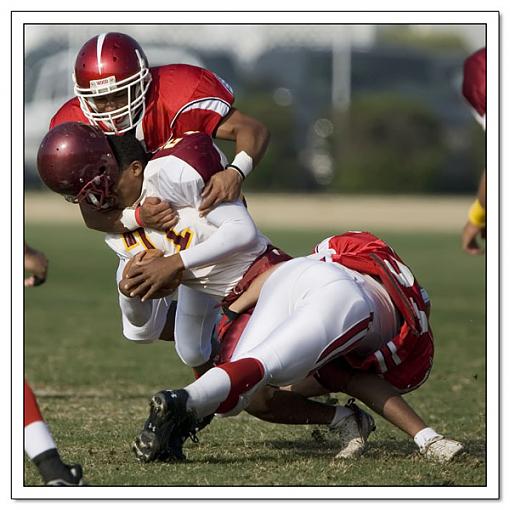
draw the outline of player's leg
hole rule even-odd
[[[159,299],[150,300],[143,302],[137,297],[132,298],[126,296],[119,291],[119,305],[121,312],[121,317],[124,337],[139,344],[143,344],[152,343],[158,339],[173,340],[173,333],[176,305],[171,296]],[[116,273],[117,287],[122,279],[123,272],[127,261],[121,259]]]
[[[43,418],[34,394],[26,380],[24,386],[24,429],[25,451],[28,456],[38,469],[46,485],[53,485],[58,486],[69,485],[83,485],[81,465],[74,465],[70,466],[63,463],[61,459],[55,443],[47,425]]]
[[[207,379],[198,381],[186,389],[190,394],[189,406],[197,411],[198,417],[204,412],[202,408],[221,408],[220,413],[240,411],[246,404],[253,393],[254,386],[247,386],[241,375],[252,374],[250,380],[259,387],[266,383],[279,385],[303,378],[319,364],[347,349],[352,348],[368,331],[371,313],[356,284],[348,274],[324,263],[302,259],[296,259],[284,264],[273,273],[263,286],[258,303],[231,358],[232,365],[243,360],[243,374],[226,363],[212,370],[211,381],[217,371],[231,371],[222,380],[222,386],[209,384]],[[228,395],[228,404],[221,399],[225,400]]]
[[[178,301],[175,322],[175,345],[178,355],[185,364],[192,367],[197,378],[213,366],[212,358],[213,350],[212,339],[219,312],[218,300],[212,296],[186,286],[180,285],[178,293]]]
[[[335,360],[304,380],[292,385],[288,389],[306,396],[313,396],[341,391],[361,401],[378,414],[410,436],[423,453],[429,458],[443,462],[448,461],[463,450],[462,445],[456,441],[445,439],[426,423],[403,398],[401,394],[415,390],[423,384],[427,378],[432,366],[433,348],[432,338],[425,337],[417,345],[414,350],[403,363],[384,375],[384,378],[374,374],[353,370],[341,359]],[[279,412],[275,406],[274,412]]]
[[[170,391],[161,392],[153,398],[150,416],[142,433],[135,444],[135,451],[141,460],[154,460],[153,444],[164,441],[168,420],[179,422],[186,412],[200,418],[214,412],[231,415],[240,412],[248,403],[252,395],[268,382],[278,385],[300,379],[323,362],[354,345],[366,334],[370,321],[371,312],[353,280],[348,274],[320,262],[296,259],[283,265],[270,276],[263,288],[256,308],[230,362],[211,369],[199,379],[178,393]],[[335,303],[341,302],[344,306],[339,310]],[[168,445],[155,444],[162,450]],[[267,338],[261,338],[272,329]]]

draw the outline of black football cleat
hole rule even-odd
[[[67,469],[67,473],[60,477],[55,478],[50,480],[46,482],[46,486],[81,486],[85,485],[83,478],[83,473],[81,465],[77,464],[73,465],[64,465]]]
[[[194,442],[198,441],[196,435],[199,425],[193,414],[186,409],[188,394],[185,390],[164,390],[155,394],[150,401],[150,414],[144,425],[143,429],[135,439],[132,446],[138,460],[145,462],[161,461],[168,462],[186,460],[183,451],[183,445],[186,439],[190,438]]]
[[[78,464],[70,465],[65,464],[60,457],[58,450],[54,447],[41,453],[32,459],[40,474],[43,479],[46,486],[84,486],[82,466]]]

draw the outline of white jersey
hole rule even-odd
[[[175,227],[167,232],[141,228],[135,231],[122,234],[106,234],[106,242],[121,259],[129,259],[139,252],[153,248],[161,249],[168,256],[179,252],[183,254],[183,261],[185,252],[209,239],[218,231],[218,227],[199,215],[198,211],[205,182],[215,172],[211,170],[211,157],[217,157],[219,168],[223,168],[220,162],[221,156],[208,137],[198,133],[184,139],[169,149],[161,151],[146,165],[141,197],[137,203],[141,203],[146,196],[158,197],[171,203],[179,215],[179,222]],[[269,240],[257,230],[255,242],[245,249],[236,252],[234,256],[227,256],[216,262],[207,265],[190,267],[183,273],[183,284],[190,287],[215,296],[224,297],[232,290],[255,259],[266,250]],[[197,144],[202,144],[202,150],[197,149]],[[235,203],[222,208],[235,207]],[[245,213],[244,206],[238,206]]]
[[[128,259],[140,252],[150,249],[159,249],[168,255],[172,255],[202,242],[211,236],[218,229],[198,215],[198,210],[187,207],[179,210],[179,221],[177,225],[166,233],[157,230],[141,228],[135,231],[122,234],[107,234],[105,240],[109,247],[117,254],[120,259]],[[216,296],[223,297],[227,295],[239,281],[253,261],[259,254],[263,252],[268,240],[261,233],[261,244],[264,248],[241,253],[236,256],[205,267],[184,270],[182,283],[190,287]]]

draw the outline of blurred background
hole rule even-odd
[[[316,192],[370,194],[473,194],[485,159],[484,133],[473,118],[461,93],[462,63],[468,55],[485,44],[485,25],[198,25],[25,25],[25,173],[27,189],[41,187],[35,167],[35,157],[39,143],[47,130],[50,118],[67,99],[73,96],[71,73],[77,51],[86,40],[100,32],[121,31],[133,36],[142,45],[152,66],[174,63],[190,63],[211,69],[232,85],[236,94],[236,107],[266,123],[272,134],[271,145],[260,166],[245,183],[247,191],[282,192]],[[231,154],[234,147],[227,145],[222,149]]]

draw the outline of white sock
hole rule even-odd
[[[202,418],[211,414],[216,411],[220,404],[228,397],[231,386],[230,379],[227,373],[222,369],[218,367],[214,367],[208,371],[193,383],[184,388],[188,393],[187,409],[192,411],[196,414],[198,418]]]
[[[44,452],[51,449],[55,449],[56,445],[52,437],[47,424],[43,421],[35,421],[24,427],[24,442],[25,450],[29,458],[32,459]]]
[[[414,440],[416,444],[420,449],[424,447],[430,439],[431,439],[440,435],[433,429],[429,427],[426,427],[418,432],[414,437]]]
[[[333,418],[329,426],[332,428],[334,428],[340,424],[344,419],[352,415],[353,411],[349,408],[342,406],[335,406],[335,413]]]

